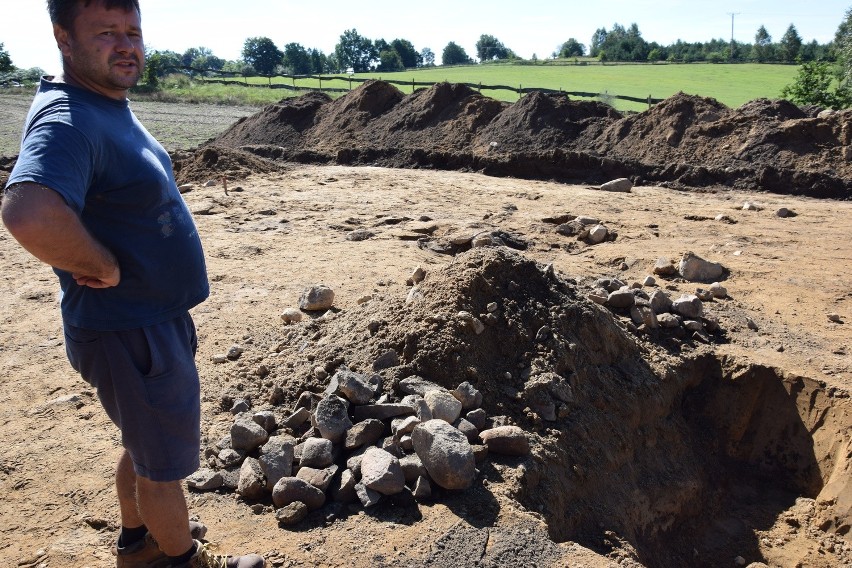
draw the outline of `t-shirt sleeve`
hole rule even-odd
[[[58,121],[36,126],[27,133],[22,143],[20,154],[6,186],[17,183],[32,182],[45,186],[59,193],[70,207],[78,213],[82,211],[88,189],[91,185],[94,169],[94,153],[91,142],[73,126]]]

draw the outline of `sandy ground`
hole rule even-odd
[[[676,260],[686,251],[723,264],[731,273],[725,282],[730,298],[713,306],[728,339],[715,350],[812,378],[847,393],[852,385],[852,276],[851,203],[732,191],[696,193],[638,186],[629,194],[604,193],[585,187],[448,172],[328,166],[294,166],[284,173],[230,182],[227,194],[222,186],[196,187],[185,195],[198,223],[207,255],[212,292],[210,300],[193,310],[199,332],[198,364],[202,377],[203,431],[213,431],[232,418],[218,407],[227,367],[210,360],[230,345],[281,330],[280,311],[295,306],[303,288],[321,282],[335,289],[337,309],[352,310],[364,295],[405,296],[407,279],[418,265],[429,271],[453,260],[418,247],[415,239],[426,223],[433,235],[498,228],[533,242],[526,254],[573,278],[612,276],[642,282],[660,256]],[[115,565],[109,550],[119,524],[111,478],[119,450],[117,432],[104,415],[92,391],[71,370],[65,358],[55,279],[49,268],[30,258],[6,232],[0,232],[0,264],[3,276],[0,300],[0,435],[6,442],[0,451],[0,557],[10,566],[100,568]],[[269,510],[257,514],[230,493],[189,494],[190,511],[209,526],[208,538],[221,550],[264,553],[274,566],[375,566],[474,565],[461,558],[441,560],[436,554],[442,540],[470,524],[462,496],[453,502],[394,507],[289,529],[281,528]],[[775,544],[763,550],[765,563],[780,566],[833,566],[849,558],[850,542],[834,535],[789,536],[790,526],[780,519],[757,536]],[[588,247],[558,234],[544,218],[566,214],[596,216],[619,234],[616,241]],[[543,530],[539,521],[495,491],[494,527],[524,527],[527,535]],[[616,563],[572,543],[559,543],[553,566],[604,566]],[[364,241],[347,241],[346,232],[357,226],[370,228],[376,236]],[[696,284],[671,280],[670,293],[694,292]],[[797,215],[782,219],[774,213],[783,206]],[[746,201],[761,205],[758,211],[741,210]],[[839,314],[840,323],[829,320],[828,314]],[[714,220],[721,213],[734,223]]]

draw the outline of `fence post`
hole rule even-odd
[[[415,80],[412,76],[412,94],[414,94],[415,90]]]
[[[322,91],[322,77],[321,73],[318,77],[319,83],[319,90]]]
[[[352,88],[352,79],[350,75],[349,80],[349,89],[351,92]]]
[[[651,108],[651,96],[649,93],[647,100],[649,111]]]
[[[519,88],[518,92],[519,96],[519,100],[522,98],[523,92],[522,84],[519,84]]]

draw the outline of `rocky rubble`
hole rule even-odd
[[[419,501],[433,498],[434,489],[461,490],[469,488],[478,476],[477,466],[491,453],[523,457],[530,453],[530,443],[521,427],[505,423],[506,417],[489,418],[481,407],[483,395],[466,381],[451,391],[415,375],[399,381],[398,391],[383,393],[381,376],[357,373],[343,367],[333,373],[323,394],[303,392],[294,408],[285,415],[273,410],[251,410],[247,399],[236,400],[230,409],[235,415],[229,434],[205,449],[206,466],[187,478],[187,486],[195,491],[232,490],[248,501],[272,501],[281,524],[293,525],[328,502],[372,507],[384,497],[406,492]]]
[[[648,334],[660,331],[677,340],[688,338],[704,343],[711,343],[712,335],[721,331],[718,318],[705,309],[705,303],[727,298],[727,289],[714,279],[725,276],[725,270],[722,265],[702,259],[690,251],[685,253],[677,266],[673,265],[669,259],[663,258],[658,259],[653,269],[654,274],[666,278],[679,277],[691,282],[713,282],[706,288],[697,288],[694,294],[684,294],[674,299],[663,289],[658,287],[655,278],[649,275],[642,283],[636,282],[628,284],[617,278],[600,278],[595,281],[588,295],[589,299],[612,310],[616,314],[625,314],[629,316],[628,329],[635,333]]]

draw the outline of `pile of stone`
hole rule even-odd
[[[555,231],[563,236],[574,237],[578,240],[590,245],[593,245],[608,241],[613,241],[617,239],[617,233],[606,226],[598,219],[592,216],[578,215],[558,224]]]
[[[644,281],[628,284],[616,278],[601,278],[595,281],[589,299],[616,312],[628,312],[634,333],[645,333],[657,329],[668,330],[674,338],[688,338],[709,344],[712,335],[720,330],[719,320],[705,310],[704,304],[715,299],[727,298],[727,290],[716,279],[724,276],[725,270],[722,265],[704,260],[690,251],[683,255],[679,264],[675,265],[665,258],[658,259],[654,268],[654,274],[664,277],[680,277],[693,282],[713,282],[706,288],[697,288],[694,294],[684,294],[674,299],[664,290],[656,287],[656,279],[652,276],[646,277]]]
[[[417,500],[432,499],[434,486],[449,490],[469,489],[478,475],[477,467],[492,453],[522,457],[531,451],[526,433],[503,417],[489,418],[482,407],[482,394],[466,381],[451,391],[415,375],[399,381],[397,393],[381,393],[381,376],[361,374],[342,367],[333,375],[324,394],[302,393],[293,412],[279,421],[273,410],[252,411],[247,400],[236,400],[231,411],[236,415],[229,434],[205,450],[207,465],[186,479],[188,488],[199,491],[231,489],[250,502],[271,498],[281,524],[294,524],[329,501],[370,507],[380,502],[383,497],[408,492]]]

